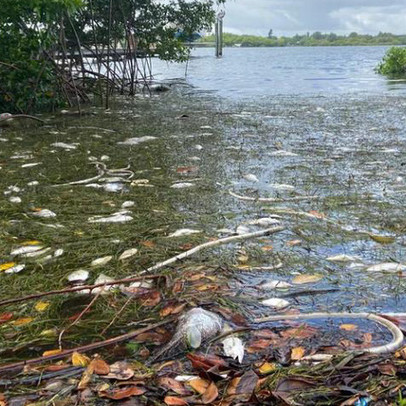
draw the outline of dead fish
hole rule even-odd
[[[287,300],[279,298],[269,298],[271,299],[262,300],[262,302],[261,303],[266,306],[272,307],[275,309],[283,309],[289,306],[290,304]]]
[[[243,178],[248,181],[251,182],[259,182],[259,180],[256,175],[252,174],[246,174],[242,176],[244,177]]]
[[[40,245],[32,245],[30,246],[23,246],[18,248],[14,250],[10,253],[11,256],[24,255],[38,251],[43,249],[44,247]]]
[[[190,229],[184,228],[186,229],[181,229],[177,230],[169,235],[168,234],[168,238],[173,237],[177,237],[186,236],[194,234],[201,233],[201,230]]]
[[[58,216],[52,211],[48,209],[42,209],[37,211],[36,211],[32,213],[33,216],[43,218],[50,218]]]
[[[87,280],[89,276],[89,271],[82,269],[75,271],[68,275],[67,280],[72,283],[77,282],[83,282]]]
[[[157,137],[149,136],[144,136],[142,137],[137,137],[129,138],[121,142],[119,142],[116,144],[123,145],[137,145],[144,142],[151,141],[157,139]]]

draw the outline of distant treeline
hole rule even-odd
[[[406,45],[406,35],[396,35],[389,33],[380,33],[376,35],[365,35],[354,32],[347,35],[338,35],[334,33],[328,33],[314,32],[313,34],[297,35],[292,37],[276,36],[267,37],[248,35],[237,35],[228,33],[224,33],[224,46],[259,47],[273,47],[296,46],[346,46],[369,45]],[[210,35],[202,38],[199,42],[210,43],[215,41],[214,35]]]

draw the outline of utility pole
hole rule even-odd
[[[223,53],[223,19],[225,15],[225,14],[224,10],[221,10],[217,15],[215,26],[216,47],[216,57],[222,57]]]

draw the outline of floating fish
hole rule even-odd
[[[52,143],[51,146],[59,148],[62,148],[66,150],[72,150],[77,149],[77,145],[73,144],[69,144],[62,142],[54,142],[56,143]]]
[[[40,209],[40,210],[33,212],[32,215],[36,217],[45,218],[50,218],[58,216],[52,211],[48,209]]]
[[[272,298],[261,301],[263,302],[261,303],[266,306],[272,307],[276,309],[282,309],[288,307],[290,303],[287,300],[279,298]]]
[[[8,274],[18,273],[25,269],[25,265],[23,264],[20,265],[17,265],[7,269],[7,270],[3,271]]]
[[[133,201],[126,201],[120,206],[123,208],[129,208],[134,206],[135,204],[135,202]]]
[[[273,280],[268,282],[263,283],[258,286],[259,288],[265,290],[284,289],[292,287],[293,286],[289,283],[284,281],[277,280]]]
[[[170,237],[177,237],[186,236],[194,234],[201,233],[201,230],[190,229],[184,228],[186,229],[181,229],[177,230],[169,235],[167,236]]]
[[[186,182],[182,182],[180,183],[176,183],[171,186],[171,188],[176,189],[189,188],[195,186],[193,183]]]
[[[157,139],[157,137],[149,136],[145,136],[141,137],[137,137],[129,138],[121,142],[118,142],[119,145],[137,145],[144,142],[151,141]]]
[[[89,271],[81,269],[76,271],[75,271],[70,274],[69,274],[67,278],[69,282],[83,282],[87,280],[89,276]]]
[[[137,248],[126,249],[119,257],[119,260],[124,260],[129,258],[137,254],[138,250]]]
[[[13,256],[21,255],[25,255],[29,253],[31,253],[42,250],[44,247],[41,245],[32,245],[28,246],[23,246],[11,251],[10,255]]]
[[[382,263],[373,265],[368,267],[366,271],[373,272],[401,272],[406,271],[406,265],[405,265],[398,263],[390,262],[388,263]]]
[[[242,177],[246,180],[250,182],[259,182],[259,180],[256,175],[252,174],[246,174]]]
[[[98,217],[100,216],[92,217],[88,218],[88,222],[93,223],[123,223],[128,222],[133,220],[133,217],[129,215],[127,211],[123,211],[125,212],[120,212],[114,213],[111,215],[107,217]]]
[[[98,258],[92,261],[91,264],[92,267],[102,266],[107,264],[108,263],[112,260],[113,256],[106,256],[104,257]]]
[[[240,339],[236,337],[228,337],[222,341],[223,346],[225,355],[234,359],[238,359],[239,363],[242,363],[244,355],[244,345],[241,339]]]
[[[355,262],[359,260],[357,257],[344,254],[338,254],[340,255],[331,256],[327,258],[328,261],[335,262]]]

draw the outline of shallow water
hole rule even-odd
[[[185,265],[221,266],[235,270],[236,280],[230,278],[229,284],[237,296],[232,299],[258,316],[271,312],[259,304],[260,299],[287,295],[292,307],[301,311],[405,311],[404,273],[375,273],[327,260],[328,256],[340,254],[353,255],[366,266],[382,262],[405,262],[405,214],[406,168],[404,156],[406,144],[406,98],[402,92],[356,93],[309,95],[282,95],[268,99],[233,100],[203,93],[184,84],[158,96],[118,99],[110,112],[99,108],[86,108],[86,115],[62,114],[47,117],[49,125],[21,127],[17,124],[1,130],[0,170],[1,210],[1,263],[14,261],[27,267],[18,274],[1,273],[0,295],[1,299],[68,286],[67,275],[79,269],[89,269],[91,284],[102,273],[114,278],[131,275],[184,250],[184,243],[193,245],[225,235],[224,228],[234,230],[243,222],[279,213],[286,230],[280,234],[199,254]],[[34,321],[20,328],[21,335],[9,336],[17,328],[4,325],[3,346],[10,346],[9,337],[21,345],[44,330],[70,323],[67,318],[82,310],[85,299],[54,297],[45,315],[37,313],[32,302],[10,308],[19,317],[33,317]],[[107,297],[95,303],[94,312],[71,338],[76,343],[100,338],[100,325],[108,324],[116,310]],[[109,169],[128,168],[135,173],[130,180],[123,175],[122,187],[92,188],[82,185],[52,186],[97,176],[95,161],[103,162]],[[296,275],[322,274],[320,282],[298,286],[283,292],[261,292],[254,287],[261,282],[276,279],[291,282]],[[64,250],[63,256],[42,261],[47,254],[33,258],[11,257],[12,250],[30,240],[37,240],[45,247]],[[252,197],[292,197],[304,195],[318,196],[318,200],[265,204],[242,201],[230,195],[229,190]],[[118,212],[127,200],[135,203],[127,208],[131,221],[123,223],[91,223],[89,219]],[[148,311],[133,302],[117,323],[114,332],[125,330],[132,320],[148,316]],[[279,212],[288,208],[307,213],[314,211],[339,224],[335,225],[316,218],[311,219]],[[200,234],[177,238],[166,238],[169,234],[184,228],[201,230]],[[394,242],[380,245],[364,232],[394,236]],[[279,264],[283,265],[274,271],[237,270],[242,265],[252,268]],[[128,261],[119,261],[119,256],[129,248],[139,248],[139,253]],[[127,139],[144,136],[155,137],[133,146],[120,144]],[[94,259],[112,255],[114,259],[100,267],[89,266]],[[41,209],[50,209],[57,217],[39,218],[34,215]],[[291,297],[293,292],[337,289],[329,294],[313,292]],[[186,188],[171,188],[178,182],[193,184]],[[278,151],[290,151],[295,156],[278,156]],[[247,174],[255,175],[259,182],[248,181]],[[20,197],[21,203],[9,201],[10,197]],[[50,337],[50,348],[55,348],[55,338]],[[291,246],[291,240],[300,240],[300,245]],[[91,183],[103,185],[99,179]],[[177,272],[175,267],[165,271]]]
[[[170,64],[154,59],[153,68],[157,78],[184,78],[187,71],[187,81],[200,90],[209,91],[231,99],[245,99],[252,98],[265,100],[276,95],[329,95],[353,93],[359,94],[406,93],[406,81],[389,80],[375,73],[374,70],[383,57],[388,47],[299,47],[277,48],[224,48],[224,57],[217,60],[214,56],[214,48],[197,48],[192,51],[192,57],[188,64]]]

